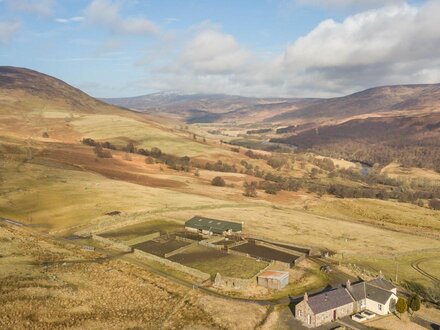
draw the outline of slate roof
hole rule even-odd
[[[308,298],[308,304],[314,314],[317,314],[340,307],[349,304],[353,302],[353,298],[351,296],[345,288],[339,288],[327,292],[312,296]]]
[[[391,290],[396,288],[395,285],[383,278],[377,278],[366,282],[369,284],[386,290],[391,291]]]
[[[393,292],[374,285],[370,282],[362,282],[355,284],[351,285],[351,289],[349,290],[355,300],[358,301],[368,298],[369,299],[382,304],[386,304],[386,303],[393,294]],[[377,284],[377,281],[372,283]],[[394,286],[391,287],[394,288]]]
[[[240,223],[233,222],[215,219],[208,218],[199,216],[195,216],[189,220],[185,222],[185,227],[189,227],[197,229],[207,230],[216,233],[220,234],[226,231],[230,230],[233,232],[238,232],[242,231],[242,224]]]

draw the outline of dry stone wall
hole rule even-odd
[[[161,264],[181,272],[185,273],[198,279],[202,282],[210,281],[210,275],[201,271],[194,269],[172,261],[154,255],[134,248],[134,255],[139,258],[157,262]]]
[[[119,250],[123,252],[132,252],[132,248],[131,247],[121,243],[116,242],[110,239],[94,234],[92,234],[92,239],[109,246],[114,249]]]

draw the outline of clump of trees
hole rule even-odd
[[[224,187],[226,185],[225,181],[222,177],[218,176],[217,176],[212,179],[211,183],[213,186]]]
[[[105,149],[99,144],[94,147],[94,153],[98,156],[96,157],[103,158],[112,158],[112,155],[110,151]]]
[[[243,195],[247,197],[257,197],[257,182],[253,182],[244,182],[243,187],[244,187],[244,191]]]
[[[429,201],[429,207],[432,209],[436,210],[440,210],[440,199],[434,198]]]
[[[266,159],[269,157],[261,153],[257,153],[249,149],[245,153],[246,156],[253,159]]]
[[[205,164],[205,168],[206,170],[222,172],[226,172],[237,173],[237,169],[234,163],[233,165],[224,162],[220,160],[219,160],[215,163],[211,163],[209,162]]]
[[[288,159],[287,157],[279,156],[272,156],[267,160],[267,164],[273,168],[276,169],[280,169],[284,166],[287,166],[288,164]]]

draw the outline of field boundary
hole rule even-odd
[[[181,247],[173,251],[164,254],[164,258],[168,258],[183,252],[192,247],[196,246],[198,244],[196,243],[191,243],[191,244]]]
[[[153,233],[139,237],[133,239],[125,242],[127,245],[131,246],[142,243],[146,241],[148,241],[152,240],[161,236],[161,233],[159,232],[155,232]]]
[[[104,244],[108,245],[113,248],[124,252],[132,252],[133,250],[131,247],[126,245],[122,243],[116,242],[110,239],[94,234],[92,234],[92,239]]]
[[[140,250],[134,248],[134,255],[140,259],[148,259],[146,260],[154,261],[178,271],[185,273],[200,280],[201,282],[205,282],[210,280],[210,274],[202,272],[202,271],[183,265],[179,263],[168,260]]]
[[[303,253],[309,256],[319,256],[322,254],[321,253],[317,248],[313,248],[313,247],[295,244],[293,244],[289,242],[281,241],[277,241],[260,236],[254,235],[248,235],[248,238],[256,240],[265,242],[271,244],[280,244],[288,246],[294,249],[304,250],[304,252],[298,251],[298,253]]]
[[[270,261],[266,267],[260,270],[254,275],[250,278],[241,278],[226,276],[218,272],[215,277],[214,284],[216,287],[232,289],[237,290],[246,289],[258,285],[257,281],[257,277],[265,271],[270,267],[274,265],[274,261]]]

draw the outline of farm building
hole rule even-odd
[[[354,302],[350,294],[347,289],[341,287],[333,290],[309,297],[306,292],[303,300],[295,308],[295,317],[308,327],[316,327],[336,320],[342,317],[347,316],[352,314],[354,309]]]
[[[368,310],[379,315],[385,315],[393,311],[396,300],[396,287],[390,282],[381,277],[377,278],[367,282],[359,282],[352,285],[348,280],[346,286],[309,297],[306,292],[303,299],[295,308],[295,317],[309,327],[317,327],[323,324],[334,321],[339,318],[361,311]]]
[[[352,285],[348,280],[346,287],[357,303],[357,311],[362,311],[366,309],[379,315],[387,315],[392,311],[397,300],[397,288],[391,283],[382,278],[377,278],[367,282],[360,282]]]
[[[189,220],[185,224],[185,229],[192,232],[197,232],[206,235],[218,234],[221,235],[229,235],[235,233],[240,233],[242,230],[242,224],[240,223],[233,222],[215,219],[207,218],[199,216],[195,216]]]
[[[258,285],[271,289],[281,290],[282,289],[289,284],[289,273],[285,271],[265,271],[257,277],[257,281]]]

